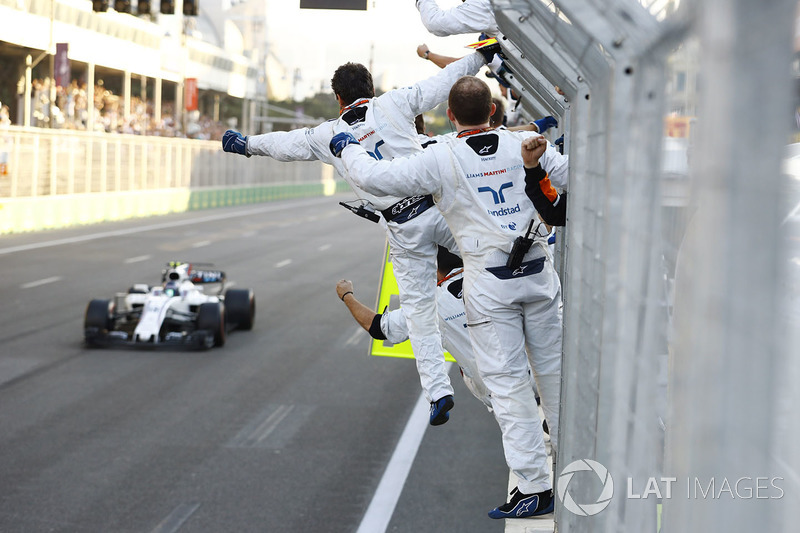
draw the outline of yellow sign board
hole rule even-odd
[[[387,244],[384,259],[377,304],[377,309],[379,313],[383,310],[390,311],[399,308],[399,292],[391,263],[388,242]],[[387,340],[382,340],[372,339],[370,351],[370,355],[404,358],[414,358],[411,342],[407,340],[398,344],[393,344]],[[447,352],[445,352],[445,360],[455,362],[455,359]]]

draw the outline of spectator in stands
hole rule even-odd
[[[547,173],[559,186],[567,185],[567,159],[537,133],[490,129],[489,119],[494,107],[488,85],[476,77],[466,76],[457,81],[449,94],[447,115],[457,125],[458,139],[432,145],[413,157],[379,161],[369,156],[350,132],[344,131],[333,138],[330,149],[341,156],[345,168],[358,186],[373,194],[432,194],[458,242],[464,262],[464,301],[472,345],[480,374],[490,392],[494,414],[501,429],[506,461],[519,480],[508,502],[489,512],[491,518],[528,517],[547,513],[553,510],[553,495],[540,418],[533,391],[528,385],[527,368],[533,369],[546,418],[550,422],[552,448],[556,451],[560,392],[561,338],[560,283],[547,248],[547,232],[540,232],[539,218],[524,189],[526,163],[539,174]],[[520,152],[523,139],[535,136],[535,146],[524,163]],[[534,242],[526,251],[519,239],[528,234]]]
[[[0,127],[8,127],[11,123],[9,115],[9,106],[5,105],[0,102]]]
[[[354,184],[340,160],[332,155],[329,146],[337,128],[352,127],[376,158],[392,158],[422,151],[414,123],[415,116],[432,109],[446,99],[453,83],[465,74],[475,74],[485,63],[483,52],[471,54],[449,65],[434,76],[411,87],[395,89],[375,98],[371,73],[361,65],[350,63],[338,67],[330,83],[342,110],[338,121],[327,121],[312,129],[307,128],[246,137],[230,129],[222,138],[223,150],[247,156],[256,155],[268,156],[281,161],[320,160],[332,164],[354,189],[358,196],[383,215],[392,257],[392,261],[400,292],[400,299],[408,318],[410,335],[422,387],[431,404],[430,424],[435,426],[445,423],[454,404],[453,390],[445,368],[441,338],[437,325],[435,291],[435,261],[437,244],[456,251],[455,242],[441,215],[435,210],[430,196],[413,193],[396,196],[366,194]]]

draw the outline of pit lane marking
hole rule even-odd
[[[275,268],[281,268],[287,266],[292,263],[292,260],[291,259],[287,259],[275,264]]]
[[[52,277],[46,278],[30,282],[20,285],[20,289],[25,289],[32,288],[52,283],[59,281],[63,279],[61,276],[54,276]]]
[[[125,264],[131,264],[133,263],[146,261],[152,258],[152,256],[150,255],[140,255],[142,256],[137,256],[125,259],[123,262]]]

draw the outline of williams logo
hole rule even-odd
[[[571,463],[563,469],[557,483],[557,496],[567,510],[579,516],[593,516],[599,514],[609,505],[614,492],[614,484],[611,475],[601,463],[588,459],[581,459]],[[570,482],[575,474],[585,472],[582,476],[593,474],[597,476],[602,484],[602,492],[594,503],[577,503],[568,491]]]

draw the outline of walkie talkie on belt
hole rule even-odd
[[[376,223],[380,221],[380,216],[373,210],[367,207],[365,203],[356,207],[348,204],[344,202],[339,202],[340,205],[346,208],[358,216],[369,220]]]
[[[534,221],[532,218],[525,236],[518,236],[515,240],[507,261],[506,267],[512,270],[515,270],[520,267],[524,257],[531,247],[533,243],[533,239],[529,237],[532,231]]]

